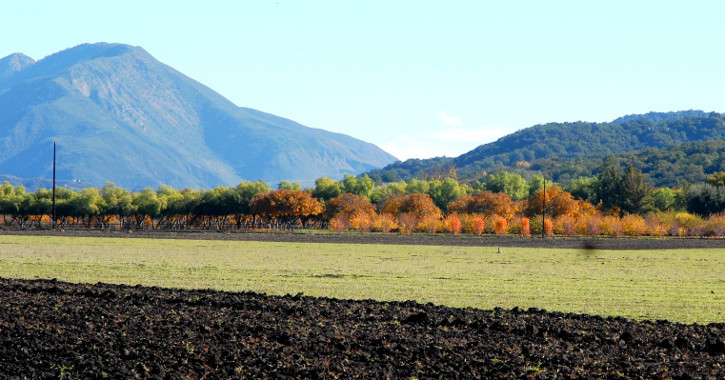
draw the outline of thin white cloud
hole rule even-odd
[[[506,130],[497,128],[467,128],[455,127],[443,130],[438,130],[427,133],[428,136],[437,139],[452,142],[468,142],[481,144],[492,141],[508,133]]]
[[[494,141],[511,132],[502,128],[460,128],[456,127],[443,130],[439,130],[427,132],[415,135],[400,135],[393,140],[385,144],[381,144],[381,148],[392,154],[401,160],[405,160],[409,158],[428,158],[440,156],[456,157],[473,149],[480,145]]]
[[[463,124],[461,119],[457,117],[453,117],[448,115],[445,111],[441,111],[439,112],[438,113],[439,119],[447,126],[462,126]]]

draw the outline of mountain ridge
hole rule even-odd
[[[59,176],[97,185],[110,181],[125,187],[134,188],[164,184],[176,187],[208,188],[220,185],[234,185],[243,180],[262,180],[273,184],[283,180],[294,180],[307,185],[322,176],[340,178],[345,174],[357,174],[397,160],[374,145],[345,135],[307,127],[288,119],[249,108],[239,107],[211,89],[157,60],[142,48],[119,44],[98,43],[81,45],[56,53],[24,67],[0,82],[0,149],[0,173],[24,178],[49,177],[48,146],[57,140],[59,149]]]

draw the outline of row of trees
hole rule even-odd
[[[243,182],[235,187],[219,187],[207,190],[179,190],[164,186],[132,192],[109,183],[101,189],[91,188],[75,191],[58,188],[56,199],[59,226],[82,225],[88,228],[168,228],[177,229],[200,228],[213,229],[282,228],[292,226],[327,227],[337,230],[349,229],[410,232],[415,230],[481,233],[488,228],[488,232],[535,231],[575,234],[617,232],[612,217],[630,224],[635,216],[643,220],[670,210],[670,214],[691,215],[706,223],[702,217],[725,211],[725,173],[714,173],[706,183],[679,189],[650,189],[643,180],[642,174],[631,166],[624,170],[611,160],[606,160],[597,177],[580,178],[563,189],[537,175],[526,180],[519,175],[506,172],[488,176],[486,183],[461,184],[453,178],[427,181],[416,179],[378,186],[367,176],[358,177],[347,176],[341,181],[320,177],[312,188],[303,189],[297,183],[281,182],[274,191],[264,182]],[[51,215],[52,192],[43,188],[31,194],[6,182],[0,188],[0,214],[5,225],[16,225],[21,228],[40,227]],[[646,229],[623,228],[658,235],[663,229],[672,234],[684,233],[649,221]],[[690,222],[685,233],[703,234],[703,228],[689,228],[698,223]],[[549,228],[541,214],[548,216]],[[671,225],[677,219],[668,216]]]

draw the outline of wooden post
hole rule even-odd
[[[54,140],[53,151],[53,178],[52,187],[53,185],[52,192],[52,227],[55,231],[56,227],[56,220],[57,222],[56,215],[56,143]]]
[[[545,225],[546,205],[546,180],[544,176],[543,183],[543,195],[542,216],[542,238],[545,238]]]

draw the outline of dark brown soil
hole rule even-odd
[[[241,232],[185,231],[146,230],[129,232],[125,231],[74,230],[62,231],[38,230],[21,231],[16,230],[0,230],[0,234],[73,236],[143,238],[189,239],[216,240],[259,241],[323,243],[421,245],[458,246],[519,247],[564,248],[580,249],[627,250],[649,249],[653,250],[684,249],[725,248],[725,238],[676,238],[672,237],[654,238],[634,238],[622,237],[618,238],[600,237],[534,237],[526,238],[514,236],[497,236],[489,235],[483,236],[436,234],[361,233],[333,233],[325,231],[314,231],[296,232],[292,231],[272,232],[247,231]]]
[[[637,322],[627,319],[556,313],[539,310],[492,310],[459,309],[407,302],[352,301],[298,296],[275,297],[252,293],[234,293],[199,290],[190,291],[102,284],[72,284],[49,280],[13,280],[0,278],[0,378],[196,378],[351,378],[374,379],[397,378],[486,378],[529,378],[654,379],[725,378],[725,324],[687,325],[665,322]]]

